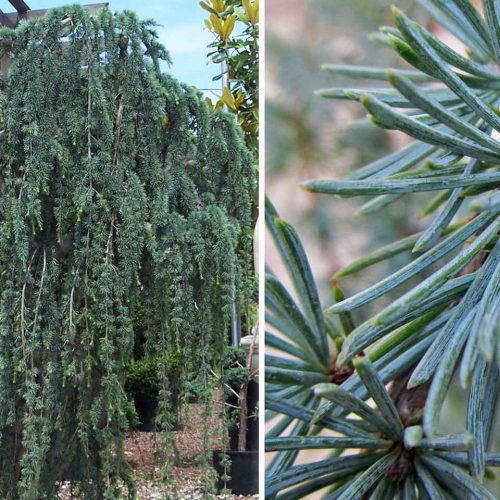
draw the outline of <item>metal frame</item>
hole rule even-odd
[[[11,28],[15,28],[21,20],[28,19],[36,19],[44,16],[48,9],[36,10],[31,10],[27,3],[23,0],[8,0],[11,5],[16,9],[16,12],[10,13],[5,13],[0,9],[0,26],[5,26]],[[104,8],[108,7],[109,3],[99,3],[86,5],[82,6],[92,12],[96,12]]]
[[[8,0],[11,5],[16,9],[16,12],[10,13],[4,13],[0,8],[0,27],[16,28],[20,21],[36,19],[42,17],[46,14],[47,9],[37,10],[31,10],[30,8],[24,0]],[[82,6],[91,12],[97,12],[100,10],[109,6],[108,2],[104,3],[99,3],[86,5]],[[9,59],[7,55],[4,55],[0,60],[0,74],[7,74],[9,63]]]
[[[27,12],[31,10],[24,0],[8,0],[11,5],[16,9],[16,13],[10,14],[5,14],[0,8],[0,26],[6,26],[12,28],[16,26],[18,21],[14,23],[14,15],[18,19],[24,17]]]

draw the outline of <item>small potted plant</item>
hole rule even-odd
[[[141,359],[133,361],[129,364],[126,375],[125,388],[127,394],[133,403],[137,412],[138,424],[131,423],[131,427],[135,427],[139,430],[148,432],[158,430],[155,420],[158,403],[159,388],[158,367],[158,357],[145,357]],[[178,409],[179,405],[179,381],[180,371],[179,356],[174,353],[169,357],[169,377],[171,388],[171,401],[172,411],[175,412],[175,420],[173,430],[179,430],[180,426]]]
[[[249,495],[258,493],[258,366],[254,366],[256,359],[254,354],[257,349],[257,328],[253,329],[252,335],[248,336],[240,348],[231,347],[226,350],[225,364],[220,381],[223,386],[229,437],[228,442],[230,448],[223,450],[216,450],[213,454],[213,463],[218,476],[217,489],[230,489],[234,494]]]

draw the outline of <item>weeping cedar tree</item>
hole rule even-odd
[[[343,196],[374,195],[360,210],[370,214],[417,190],[438,192],[422,210],[422,214],[438,213],[426,230],[384,247],[348,265],[333,277],[334,304],[323,311],[307,259],[296,233],[267,202],[266,222],[294,286],[295,296],[271,273],[266,277],[267,345],[275,351],[266,357],[267,417],[271,419],[266,448],[274,453],[266,474],[267,497],[296,499],[326,487],[324,498],[349,500],[357,498],[455,498],[494,499],[494,495],[484,486],[484,479],[491,476],[490,468],[500,465],[500,453],[488,451],[499,390],[500,345],[500,197],[500,145],[494,132],[500,132],[498,108],[500,101],[500,1],[483,1],[484,18],[468,0],[421,0],[437,21],[470,47],[466,59],[395,8],[396,27],[382,27],[374,39],[392,48],[415,69],[398,70],[328,64],[324,69],[337,74],[389,82],[388,87],[369,89],[327,89],[317,92],[324,97],[360,101],[376,125],[405,132],[415,140],[406,147],[357,170],[346,180],[309,180],[302,185],[309,191]],[[374,285],[346,299],[337,281],[398,254],[413,251],[411,262]],[[463,434],[443,435],[438,422],[454,373],[468,396]],[[419,283],[360,324],[356,324],[353,312],[416,277]],[[296,463],[299,452],[310,449],[328,450],[326,459]]]
[[[204,373],[222,354],[234,299],[244,293],[250,272],[251,206],[255,183],[253,159],[232,116],[221,113],[210,113],[200,94],[160,71],[160,60],[168,60],[168,52],[158,43],[152,22],[141,22],[130,12],[115,15],[104,9],[95,18],[79,7],[52,10],[45,18],[0,31],[2,51],[10,56],[9,76],[2,81],[2,126],[0,220],[0,492],[1,498],[54,499],[63,468],[73,463],[84,498],[119,498],[122,484],[134,495],[133,481],[123,453],[127,401],[123,389],[123,370],[133,347],[132,311],[134,298],[139,295],[144,308],[148,347],[160,356],[161,418],[169,420],[169,390],[165,364],[172,349],[181,354],[182,369]]]

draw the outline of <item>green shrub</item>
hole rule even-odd
[[[140,394],[154,399],[158,397],[160,383],[159,368],[159,356],[154,357],[146,357],[137,361],[133,361],[126,367],[125,390],[129,396]],[[171,353],[168,357],[166,364],[169,370],[164,374],[169,381],[172,388],[179,389],[181,373],[181,359],[179,353]]]
[[[153,359],[143,359],[130,363],[126,370],[125,389],[129,396],[133,396],[139,394],[146,396],[152,399],[156,399],[158,396],[159,388],[158,365],[158,359],[151,358]]]
[[[251,378],[249,371],[246,365],[247,361],[246,357],[246,353],[244,349],[231,346],[225,348],[222,364],[222,382],[237,387],[241,386],[243,383],[248,382]]]

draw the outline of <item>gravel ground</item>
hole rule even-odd
[[[204,496],[199,482],[195,476],[190,479],[185,478],[183,486],[178,488],[176,493],[167,486],[152,482],[143,481],[137,485],[138,500],[205,500],[208,498],[230,500],[242,499],[240,500],[258,499],[258,496],[222,495],[218,495]],[[65,483],[61,485],[60,494],[60,498],[64,500],[69,500],[79,498],[75,496],[71,496],[69,483]]]
[[[203,433],[206,429],[207,423],[203,417],[203,405],[192,404],[188,406],[183,428],[176,433],[176,445],[178,450],[180,465],[172,468],[171,476],[173,484],[167,485],[160,481],[160,470],[163,460],[158,452],[160,439],[158,434],[148,432],[130,431],[126,440],[126,457],[133,469],[139,500],[204,500],[208,498],[231,500],[244,500],[257,499],[259,496],[219,495],[204,495],[202,488],[203,468],[198,465],[199,459],[203,452]],[[70,488],[69,482],[61,485],[60,496],[61,500],[71,500]],[[214,416],[209,423],[211,429],[216,436],[220,420]],[[221,447],[221,442],[215,438],[210,449],[217,449]]]

